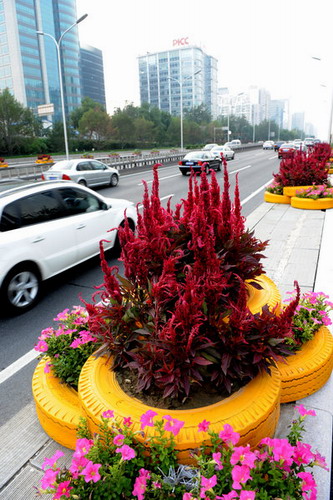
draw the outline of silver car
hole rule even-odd
[[[223,155],[226,160],[230,160],[235,158],[235,152],[229,146],[223,145],[225,146],[220,146],[214,147],[211,151],[211,152],[215,157],[219,157],[219,159],[222,152],[223,154]]]
[[[70,180],[79,184],[90,187],[94,187],[103,184],[114,187],[119,183],[119,174],[117,170],[97,160],[87,159],[73,159],[71,160],[65,160],[57,162],[48,170],[42,174],[42,180]]]

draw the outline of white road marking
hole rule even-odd
[[[159,177],[159,181],[166,179],[167,179],[175,177],[179,177],[182,175],[179,173],[175,174],[169,176],[163,177]],[[145,182],[148,184],[154,183],[153,182],[153,180],[150,180]],[[144,185],[141,181],[141,183],[137,184],[138,186],[142,186]]]
[[[160,201],[162,201],[166,199],[168,199],[173,196],[174,196],[174,193],[173,193],[171,194],[170,194],[161,198],[160,197]],[[140,209],[144,206],[141,204],[139,206],[138,204],[138,209]]]
[[[241,171],[249,168],[253,166],[252,165],[248,165],[246,166],[241,168],[233,171],[228,173],[230,174],[229,175],[237,173]]]
[[[275,159],[277,158],[277,155],[276,155],[272,157],[267,158],[270,159],[268,160]]]
[[[7,380],[14,375],[23,368],[40,355],[41,354],[33,349],[32,349],[24,355],[0,372],[0,384],[4,383]]]
[[[245,204],[255,196],[259,193],[267,186],[273,182],[273,179],[270,179],[270,180],[260,187],[250,195],[248,197],[241,201],[241,205],[243,206]]]

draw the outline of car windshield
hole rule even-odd
[[[202,152],[198,151],[200,152],[192,152],[185,155],[184,160],[192,160],[199,159],[208,158],[207,152]]]
[[[73,161],[69,161],[66,160],[58,162],[49,169],[52,170],[58,170],[56,171],[70,170],[73,166],[74,162]]]

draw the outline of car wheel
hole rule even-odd
[[[206,175],[208,175],[210,171],[209,165],[206,165],[205,167],[205,171]]]
[[[113,256],[117,258],[120,256],[121,251],[121,247],[118,234],[118,230],[116,236],[114,245],[111,250],[112,250]],[[133,220],[132,219],[128,219],[128,223],[130,228],[134,233],[135,230],[135,224]],[[122,227],[124,227],[125,222],[123,220],[120,225]]]
[[[116,187],[118,185],[119,179],[118,175],[116,174],[112,174],[110,181],[110,186],[112,187]]]
[[[217,171],[221,171],[221,162],[218,164]]]
[[[35,266],[28,264],[21,264],[15,267],[9,272],[4,280],[1,290],[1,301],[10,312],[18,313],[23,312],[33,307],[38,300],[41,286],[41,278],[38,270]]]
[[[186,176],[187,175],[187,171],[181,170],[182,175]]]
[[[77,183],[83,186],[87,186],[87,182],[84,180],[82,179]]]

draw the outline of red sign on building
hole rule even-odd
[[[189,45],[188,37],[175,39],[173,41],[173,46],[182,46]]]

